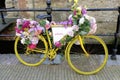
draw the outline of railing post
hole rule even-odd
[[[118,8],[119,16],[118,14],[117,25],[116,32],[114,36],[115,38],[114,43],[113,52],[111,56],[112,61],[113,60],[116,60],[117,58],[116,59],[116,54],[118,50],[117,48],[118,46],[118,39],[120,36],[120,5]]]
[[[47,0],[46,2],[47,6],[46,10],[48,15],[51,17],[47,17],[47,20],[51,22],[52,20],[52,14],[51,16],[52,11],[51,4],[51,0]]]
[[[0,12],[1,16],[2,24],[6,24],[3,12]]]

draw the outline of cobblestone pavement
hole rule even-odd
[[[120,57],[118,54],[117,57],[118,59],[115,61],[113,61],[109,59],[105,68],[101,71],[94,75],[89,75],[87,76],[78,74],[71,69],[68,65],[66,61],[63,61],[61,64],[57,65],[48,65],[43,64],[39,66],[35,67],[29,67],[24,65],[19,62],[14,54],[0,54],[0,80],[120,80]]]

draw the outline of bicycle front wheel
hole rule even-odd
[[[28,49],[27,45],[25,45],[21,44],[20,39],[21,41],[20,37],[18,37],[15,39],[14,48],[14,49],[16,56],[20,62],[24,64],[24,65],[31,66],[37,66],[41,64],[46,58],[47,56],[48,46],[46,41],[44,37],[40,35],[39,37],[38,35],[39,41],[36,48],[33,50]]]
[[[105,65],[107,61],[108,57],[108,50],[106,45],[102,39],[96,36],[90,35],[88,36],[84,36],[83,35],[82,40],[85,51],[81,47],[82,43],[81,45],[79,41],[79,39],[80,38],[76,37],[70,42],[68,44],[66,51],[65,50],[66,56],[68,63],[72,69],[78,73],[86,75],[94,74],[100,71]],[[79,43],[80,45],[76,45],[75,45],[77,41],[77,44]],[[85,52],[86,51],[88,55],[85,54]],[[90,44],[93,43],[95,44]]]

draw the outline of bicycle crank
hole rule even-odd
[[[56,51],[54,49],[50,49],[48,52],[48,57],[51,61],[52,60],[56,57]]]

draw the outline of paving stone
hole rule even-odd
[[[15,55],[16,54],[0,54],[0,80],[119,80],[120,78],[120,66],[119,64],[117,65],[118,64],[108,65],[113,63],[108,61],[110,61],[110,59],[108,59],[107,67],[106,65],[105,68],[96,74],[94,75],[84,76],[86,75],[81,75],[73,71],[69,66],[66,61],[63,61],[61,64],[57,65],[47,65],[43,64],[39,66],[35,67],[32,67],[26,66],[20,63],[17,59]],[[117,56],[118,60],[117,58],[116,62],[120,62],[119,61],[120,56],[118,54]]]

